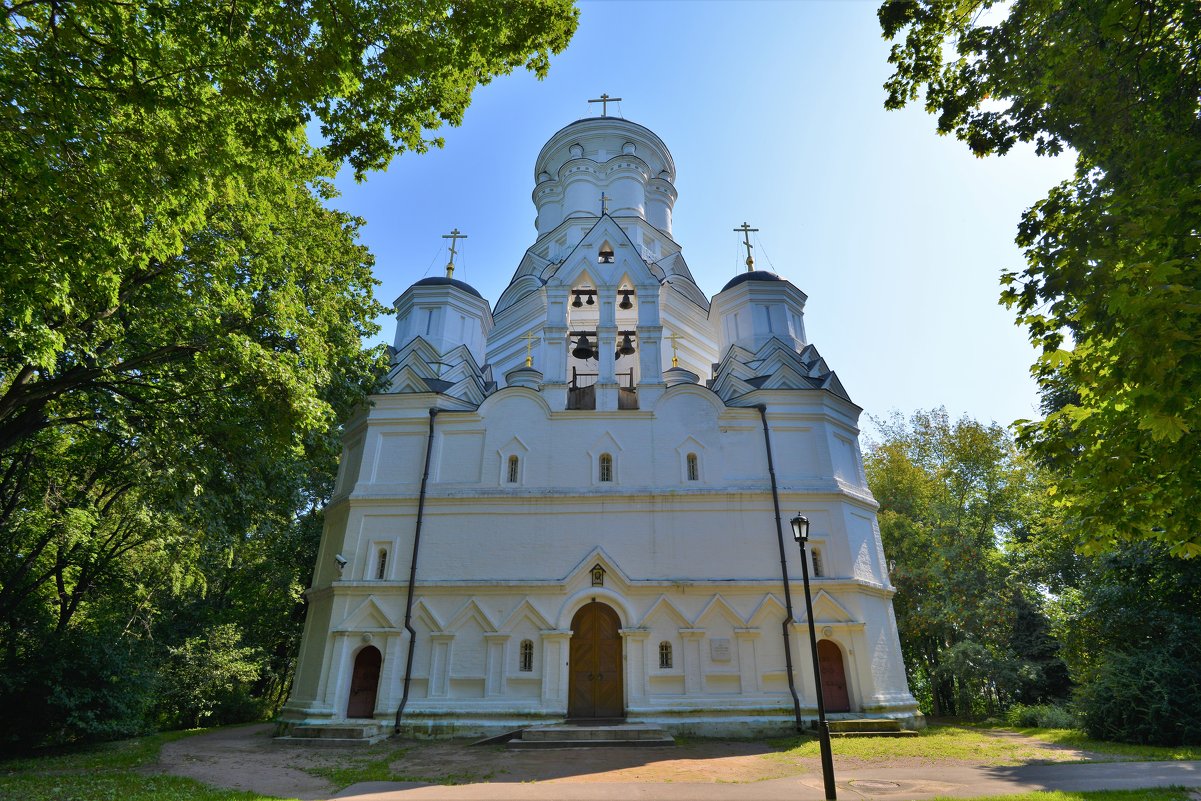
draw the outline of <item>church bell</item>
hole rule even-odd
[[[618,352],[621,355],[631,355],[635,353],[635,348],[632,342],[629,334],[625,334],[619,347]]]
[[[582,360],[586,360],[594,358],[594,351],[586,335],[581,334],[572,353],[574,357]]]

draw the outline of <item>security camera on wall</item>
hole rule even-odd
[[[344,569],[348,563],[347,558],[340,554],[336,554],[334,558],[336,563],[339,570],[340,571]]]

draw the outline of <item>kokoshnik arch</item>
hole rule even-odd
[[[777,506],[811,520],[810,557],[823,684],[830,717],[868,715],[921,724],[902,666],[886,564],[858,442],[858,408],[805,334],[805,293],[780,275],[754,269],[749,238],[747,267],[710,299],[697,285],[671,232],[677,167],[660,137],[640,124],[605,115],[576,121],[553,135],[534,160],[535,238],[494,307],[452,273],[418,281],[400,296],[388,388],[346,423],[340,471],[316,564],[295,683],[281,717],[287,724],[343,724],[360,720],[427,734],[480,732],[568,718],[621,718],[703,733],[781,731],[817,711],[803,604],[785,628],[788,602],[781,572],[800,577],[799,553],[777,549]]]

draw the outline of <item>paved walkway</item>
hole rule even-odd
[[[1201,761],[1179,762],[1144,762],[1078,763],[991,767],[863,768],[836,773],[839,799],[924,799],[940,796],[966,797],[1009,794],[1043,790],[1080,791],[1180,786],[1201,789]],[[603,801],[823,801],[824,791],[820,774],[742,784],[700,783],[479,783],[451,787],[410,783],[368,782],[353,785],[335,797],[357,801]],[[573,752],[561,750],[564,760],[571,760]]]

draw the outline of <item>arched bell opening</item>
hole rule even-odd
[[[596,409],[595,386],[599,376],[600,363],[597,334],[601,307],[597,287],[585,275],[570,290],[571,299],[568,306],[568,341],[566,345],[568,351],[566,379],[568,383],[568,409]]]
[[[615,372],[619,388],[619,409],[638,409],[636,390],[640,377],[640,360],[638,354],[639,344],[637,331],[638,315],[637,291],[626,277],[620,283],[616,293],[615,316],[618,332],[614,356]]]

